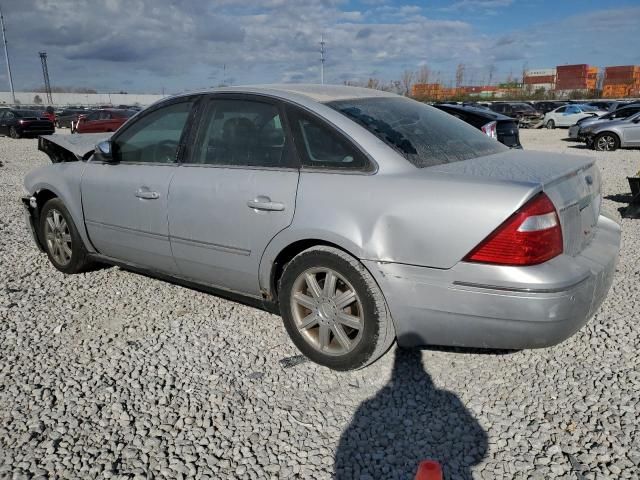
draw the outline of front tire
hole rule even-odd
[[[371,275],[359,261],[339,249],[320,245],[304,251],[292,259],[286,266],[279,282],[279,304],[285,327],[290,337],[299,350],[314,362],[332,369],[342,371],[362,368],[374,362],[387,351],[395,339],[395,332],[390,315],[382,293]]]
[[[554,120],[548,120],[546,124],[546,128],[549,129],[555,129],[555,124]]]
[[[55,268],[64,273],[69,274],[79,273],[87,268],[90,264],[85,247],[76,227],[64,203],[59,198],[53,198],[46,202],[40,214],[40,237],[47,253],[49,259]]]
[[[14,139],[20,139],[21,137],[21,135],[19,131],[13,126],[11,126],[9,132],[11,138]]]
[[[614,133],[604,132],[597,135],[594,140],[594,149],[597,151],[613,151],[619,148],[620,144],[619,138]]]

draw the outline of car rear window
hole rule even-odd
[[[442,111],[419,102],[402,97],[391,97],[387,98],[368,98],[328,102],[328,106],[338,111],[368,130],[403,156],[416,167],[421,168],[476,158],[502,152],[508,149],[495,140],[490,138],[470,125]]]

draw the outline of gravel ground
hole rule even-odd
[[[337,373],[304,361],[287,338],[279,317],[245,306],[116,268],[107,268],[76,276],[63,276],[35,249],[24,227],[19,197],[24,173],[48,162],[33,140],[0,138],[0,445],[0,478],[9,478],[314,478],[411,478],[419,459],[434,458],[444,463],[446,479],[470,478],[595,479],[640,478],[640,395],[638,315],[640,220],[623,220],[624,244],[612,292],[594,319],[573,338],[551,349],[510,353],[455,352],[438,350],[408,351],[393,349],[375,365],[359,372]],[[596,157],[603,174],[605,206],[617,211],[629,190],[624,177],[640,169],[640,150],[594,153],[562,140],[567,131],[521,131],[524,148],[568,152]]]

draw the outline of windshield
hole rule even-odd
[[[13,110],[14,115],[19,118],[42,116],[43,112],[27,110]]]
[[[368,98],[329,102],[327,105],[340,112],[365,128],[402,155],[416,167],[421,168],[480,157],[506,151],[506,147],[473,127],[449,114],[419,102],[402,97]]]

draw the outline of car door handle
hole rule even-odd
[[[136,193],[136,197],[143,199],[158,199],[160,196],[158,192],[141,189],[138,189]]]
[[[255,210],[272,211],[283,211],[285,208],[285,204],[278,202],[274,202],[268,197],[262,196],[258,196],[253,200],[247,201],[247,206]]]

